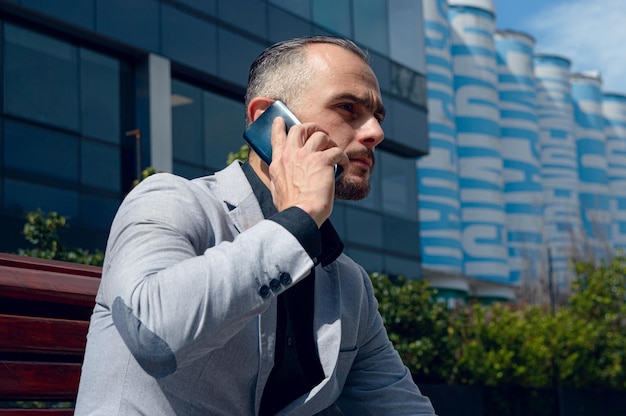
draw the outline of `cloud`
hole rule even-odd
[[[565,2],[548,6],[529,19],[525,24],[537,41],[535,49],[536,53],[544,53],[560,55],[571,60],[573,72],[596,70],[600,72],[603,80],[603,90],[626,94],[626,9],[624,0],[565,0]]]

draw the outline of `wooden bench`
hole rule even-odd
[[[89,322],[100,280],[101,268],[97,267],[0,253],[0,408],[0,416],[72,415],[73,409],[11,409],[5,408],[15,401],[36,402],[68,402],[72,407],[77,393]]]

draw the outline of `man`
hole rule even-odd
[[[155,175],[142,182],[124,201],[111,227],[101,285],[93,314],[75,415],[312,415],[317,413],[356,415],[434,415],[430,401],[421,395],[387,337],[367,273],[341,252],[343,246],[329,221],[334,198],[363,199],[368,193],[375,148],[384,138],[380,123],[385,115],[378,84],[363,52],[350,41],[319,36],[284,42],[267,49],[252,65],[246,98],[247,122],[252,123],[275,99],[284,101],[304,124],[292,127],[286,135],[284,121],[277,117],[272,127],[273,160],[269,167],[252,152],[247,164],[235,163],[211,176],[190,181],[168,174]],[[336,185],[334,179],[334,164],[344,167],[344,174]]]

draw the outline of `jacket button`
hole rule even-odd
[[[282,285],[281,286],[281,281],[278,279],[275,278],[270,280],[269,285],[270,289],[275,292],[281,289]]]
[[[286,272],[282,272],[281,274],[280,272],[279,279],[281,284],[286,286],[292,283],[292,279],[290,274]]]
[[[266,298],[270,296],[271,292],[270,287],[266,285],[263,285],[258,288],[258,293],[262,298]]]

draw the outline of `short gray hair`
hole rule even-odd
[[[245,106],[246,110],[252,98],[262,96],[287,102],[295,100],[300,90],[310,80],[310,72],[307,63],[306,46],[313,44],[325,43],[337,45],[352,53],[369,65],[369,56],[353,42],[347,39],[329,36],[312,36],[293,39],[277,43],[264,50],[252,64],[249,71],[248,84],[245,96]]]

